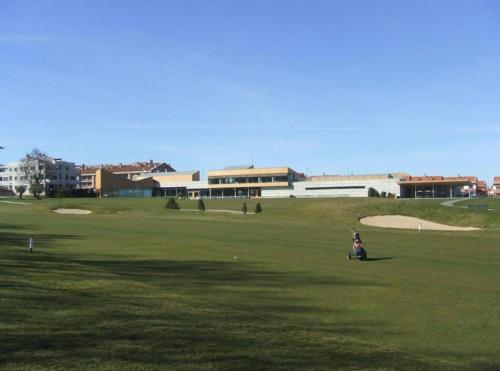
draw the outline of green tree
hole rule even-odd
[[[260,203],[257,203],[255,209],[255,213],[260,213],[262,212],[262,208]]]
[[[19,199],[23,199],[23,194],[26,192],[27,188],[25,185],[19,185],[15,187],[15,190],[18,194]]]
[[[46,190],[44,185],[46,174],[46,169],[47,155],[43,153],[39,150],[35,148],[22,159],[21,160],[21,168],[25,171],[26,179],[29,184],[29,188],[30,192],[35,198],[40,199],[40,195]]]
[[[29,191],[35,198],[40,199],[41,199],[40,195],[44,192],[44,188],[42,184],[34,183],[32,183],[29,188]]]
[[[248,210],[246,202],[243,202],[242,209],[243,214],[247,214]]]
[[[198,210],[203,213],[204,211],[205,213],[205,205],[203,199],[200,198],[198,201],[197,207],[198,205]]]
[[[176,201],[173,197],[170,197],[167,201],[165,208],[170,209],[177,210],[181,209],[180,208]]]
[[[369,187],[368,192],[368,197],[380,197],[380,195],[378,191],[374,188],[373,187]]]

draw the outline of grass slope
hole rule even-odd
[[[260,369],[333,369],[497,369],[500,365],[500,291],[500,220],[498,215],[440,206],[438,202],[358,199],[302,200],[261,200],[264,211],[261,215],[235,215],[185,213],[164,209],[164,198],[87,200],[83,199],[31,201],[31,206],[0,204],[0,367],[7,369]],[[485,232],[423,232],[374,228],[358,225],[358,217],[379,214],[403,214],[455,225],[485,226]],[[357,262],[344,259],[351,245],[349,228],[358,227],[367,243],[370,261]],[[241,210],[240,200],[208,200],[207,208]],[[57,215],[50,210],[59,207],[93,209],[92,215]],[[34,234],[37,242],[33,255],[26,251],[27,235]],[[183,200],[180,207],[195,208],[197,203]],[[248,202],[250,212],[255,208],[254,200]]]

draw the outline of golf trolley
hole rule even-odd
[[[351,227],[351,231],[353,236],[353,251],[348,254],[347,257],[348,260],[354,259],[361,260],[366,260],[367,258],[367,253],[365,248],[361,240],[360,235],[359,233],[354,231]]]

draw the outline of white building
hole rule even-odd
[[[391,193],[400,198],[401,193],[399,182],[406,177],[406,173],[392,173],[390,174],[360,175],[347,175],[349,176],[335,175],[311,176],[304,181],[293,182],[291,186],[263,189],[262,194],[262,198],[303,197],[367,197],[369,189],[373,188],[380,193],[384,192],[387,194]]]
[[[70,190],[77,188],[78,182],[79,170],[76,168],[75,163],[49,157],[45,157],[44,159],[37,162],[37,168],[44,173],[44,179],[42,182],[46,192],[53,191],[60,189]],[[0,188],[6,191],[11,191],[16,193],[16,187],[22,185],[26,186],[26,194],[29,194],[29,181],[27,178],[23,161],[17,161],[4,165],[0,165]]]

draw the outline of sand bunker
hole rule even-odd
[[[52,210],[55,212],[61,214],[66,214],[81,215],[90,214],[93,212],[89,210],[77,209],[72,209],[60,208],[62,209],[58,209]]]
[[[397,215],[385,215],[381,216],[371,216],[360,219],[361,223],[366,225],[387,228],[414,229],[419,229],[420,226],[422,230],[458,231],[467,231],[480,230],[480,228],[451,226],[427,221],[419,218]]]

